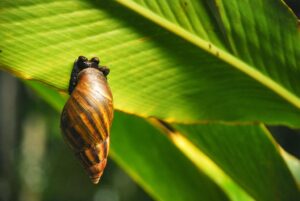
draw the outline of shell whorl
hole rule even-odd
[[[93,183],[98,183],[102,175],[107,162],[107,158],[109,150],[110,134],[110,129],[113,117],[113,100],[111,91],[107,83],[106,77],[104,76],[102,72],[95,68],[87,68],[80,71],[78,75],[78,80],[76,85],[63,109],[61,117],[61,126],[64,138],[71,148],[89,175]]]

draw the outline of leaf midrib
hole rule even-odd
[[[226,62],[231,66],[244,73],[255,80],[256,80],[280,96],[288,102],[300,110],[300,98],[281,85],[276,82],[262,73],[252,66],[246,63],[234,56],[210,43],[187,31],[181,27],[165,19],[134,2],[130,0],[115,0],[120,4],[149,19],[160,26],[164,28],[181,37],[187,41],[197,46],[211,54]]]

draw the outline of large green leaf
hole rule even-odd
[[[233,179],[241,186],[252,196],[257,200],[296,200],[300,198],[300,193],[297,185],[287,166],[280,155],[277,146],[268,131],[261,125],[254,126],[238,125],[233,126],[216,124],[202,125],[183,125],[175,124],[174,126],[197,147],[205,153],[209,157]],[[189,149],[187,147],[182,149]]]
[[[296,19],[280,1],[254,1],[250,3],[231,1],[165,1],[142,1],[148,4],[130,1],[118,1],[128,6],[136,4],[135,11],[158,23],[160,27],[112,1],[101,1],[77,0],[71,1],[39,0],[17,1],[1,0],[0,5],[0,66],[5,69],[23,78],[38,80],[61,90],[66,90],[72,63],[78,55],[92,56],[99,55],[105,65],[111,68],[109,79],[115,98],[115,105],[117,109],[145,117],[155,116],[170,122],[191,122],[216,121],[245,122],[261,121],[272,124],[300,125],[299,94],[299,67],[297,58],[299,58],[299,35],[296,29]],[[250,15],[253,4],[255,7],[255,15]],[[277,17],[286,20],[282,25]]]

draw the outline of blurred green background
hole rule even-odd
[[[100,183],[97,185],[93,185],[79,163],[64,142],[61,135],[59,125],[60,114],[37,96],[36,93],[19,80],[4,72],[0,72],[0,165],[0,201],[37,201],[41,200],[50,201],[82,200],[105,201],[120,201],[143,200],[148,201],[152,200],[131,178],[110,159]]]

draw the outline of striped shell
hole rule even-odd
[[[113,100],[111,91],[107,83],[106,76],[101,70],[101,67],[95,68],[90,66],[91,61],[87,61],[88,67],[82,69],[77,72],[74,88],[70,92],[71,94],[63,109],[61,117],[61,127],[65,141],[67,142],[87,172],[93,183],[97,184],[99,181],[102,175],[107,162],[107,158],[109,150],[110,140],[110,129],[113,117]],[[75,61],[75,64],[72,75],[74,77],[74,70],[78,65]],[[73,78],[71,77],[71,84]]]

